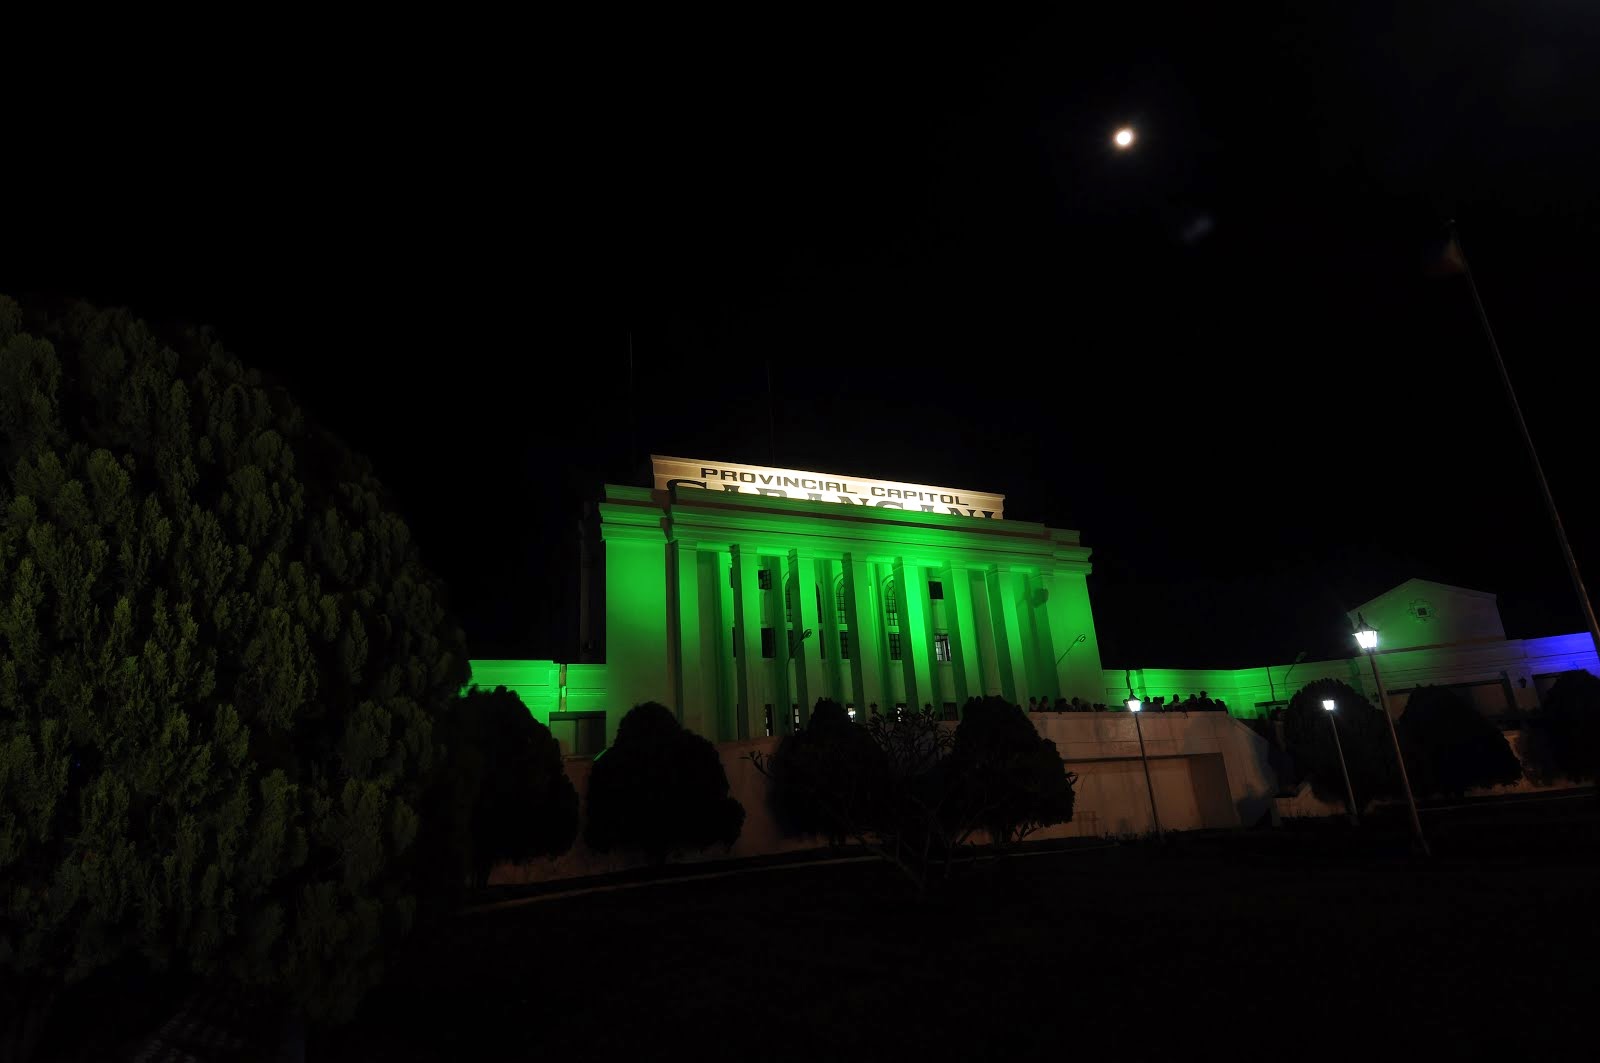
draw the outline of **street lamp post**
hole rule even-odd
[[[1142,727],[1140,723],[1140,713],[1142,709],[1142,702],[1136,698],[1129,698],[1126,703],[1129,710],[1134,716],[1139,743],[1141,757],[1153,819],[1159,840],[1164,841],[1164,833],[1161,827],[1144,745],[1142,737]]]
[[[1407,799],[1412,828],[1418,844],[1425,858],[1431,854],[1422,830],[1414,797],[1409,781],[1393,720],[1388,710],[1386,693],[1376,663],[1375,653],[1378,641],[1378,633],[1367,625],[1358,613],[1358,629],[1355,636],[1359,646],[1368,656],[1379,700],[1379,706],[1388,726],[1400,775]]]
[[[1334,713],[1336,702],[1332,699],[1324,699],[1322,703],[1323,707],[1327,712],[1336,747],[1347,792],[1347,804],[1351,826],[1359,825],[1356,803],[1348,770],[1337,728]]]

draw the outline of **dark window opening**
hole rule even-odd
[[[772,571],[767,568],[760,568],[758,571],[758,588],[762,590],[768,590],[772,589]]]
[[[775,630],[771,627],[763,627],[761,630],[761,652],[763,658],[773,658],[775,655]]]
[[[888,634],[889,646],[889,653],[890,659],[898,661],[902,659],[901,637],[898,632],[891,632]]]
[[[839,624],[848,623],[847,617],[845,587],[842,578],[837,585],[836,590],[836,608]]]
[[[851,659],[851,633],[847,630],[839,631],[840,655],[841,660],[847,660]]]
[[[929,581],[929,595],[931,600],[941,600],[945,597],[941,581]]]

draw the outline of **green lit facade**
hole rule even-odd
[[[607,484],[597,508],[603,577],[604,664],[560,664],[538,661],[474,661],[474,682],[515,688],[573,752],[594,746],[602,713],[607,743],[625,710],[651,699],[672,706],[686,726],[718,742],[790,733],[819,697],[833,698],[864,715],[870,707],[926,706],[954,718],[968,697],[995,694],[1025,705],[1032,698],[1101,700],[1104,682],[1086,583],[1091,557],[1075,532],[1001,518],[993,501],[986,515],[966,515],[939,501],[942,489],[919,492],[830,480],[860,494],[787,497],[724,485],[669,481],[654,489]]]
[[[572,755],[594,754],[609,743],[624,712],[650,699],[673,707],[685,725],[719,743],[790,733],[822,696],[856,709],[930,706],[952,719],[969,697],[996,693],[1018,704],[1076,698],[1117,708],[1132,694],[1156,708],[1205,692],[1236,717],[1264,716],[1313,678],[1338,678],[1376,698],[1369,665],[1352,647],[1349,658],[1237,669],[1103,668],[1086,583],[1091,558],[1076,532],[1004,518],[1003,495],[656,457],[655,488],[607,485],[593,515],[595,564],[584,563],[587,662],[473,660],[473,683],[512,688]],[[1600,667],[1586,634],[1508,641],[1492,594],[1412,579],[1356,609],[1378,628],[1391,713],[1402,712],[1410,689],[1426,684],[1456,686],[1487,715],[1505,721],[1531,710],[1562,670]]]

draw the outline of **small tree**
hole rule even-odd
[[[729,795],[730,785],[715,748],[708,740],[683,728],[669,709],[652,701],[635,707],[621,720],[615,742],[595,760],[589,783],[586,843],[596,851],[631,850],[642,852],[652,864],[662,865],[671,853],[686,849],[701,849],[719,843],[730,847],[738,838],[745,815],[742,805]]]
[[[985,830],[996,847],[1007,847],[1043,827],[1072,820],[1076,774],[1067,771],[1053,741],[1043,738],[1020,708],[995,695],[966,702],[950,756],[943,765],[953,791],[947,814],[953,829],[953,844],[962,845],[977,827]]]
[[[1401,793],[1392,740],[1381,711],[1373,706],[1360,692],[1336,679],[1324,679],[1311,682],[1293,696],[1283,716],[1285,745],[1298,770],[1308,777],[1317,798],[1342,805],[1347,797],[1338,757],[1341,745],[1358,808],[1377,798]],[[1323,700],[1332,698],[1337,704],[1333,724],[1339,728],[1338,747],[1330,728],[1329,713],[1322,707]]]
[[[1396,726],[1406,758],[1408,774],[1415,793],[1457,796],[1472,788],[1514,783],[1522,777],[1521,766],[1498,727],[1481,715],[1459,692],[1448,687],[1422,686],[1414,689]]]
[[[1542,747],[1553,773],[1578,781],[1600,778],[1600,679],[1587,671],[1576,670],[1563,673],[1544,697],[1542,707],[1535,720],[1534,732],[1544,739]]]
[[[502,686],[486,692],[474,686],[459,702],[447,726],[451,775],[467,872],[474,886],[486,885],[491,868],[497,862],[559,855],[569,849],[577,835],[579,797],[563,769],[559,745],[547,727],[535,720],[517,694]]]
[[[779,828],[788,836],[823,836],[836,847],[855,834],[860,824],[877,821],[888,792],[889,760],[867,729],[854,723],[840,704],[830,699],[818,699],[806,727],[784,738],[771,758],[754,758],[770,779],[769,804]]]

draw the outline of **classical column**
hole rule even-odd
[[[792,734],[794,711],[788,664],[791,641],[790,627],[784,595],[787,574],[781,558],[768,556],[761,559],[761,568],[769,573],[768,588],[760,592],[765,601],[765,612],[772,630],[772,657],[760,659],[771,693],[773,736]],[[761,721],[764,728],[765,720],[763,702]]]
[[[1048,697],[1052,703],[1060,697],[1062,689],[1056,674],[1054,664],[1058,650],[1054,639],[1049,609],[1049,601],[1053,591],[1049,574],[1028,577],[1026,588],[1035,654],[1035,665],[1031,672],[1040,697]]]
[[[732,564],[734,623],[733,637],[736,649],[735,673],[737,694],[736,737],[742,739],[765,733],[761,724],[764,701],[768,694],[762,675],[760,594],[758,582],[759,557],[752,551],[735,543],[730,549]]]
[[[1029,693],[1024,641],[1020,621],[1017,574],[1008,570],[991,569],[986,578],[989,584],[994,635],[1003,694],[1008,700],[1025,707]]]
[[[979,641],[975,626],[970,575],[967,569],[952,565],[941,571],[942,581],[945,587],[946,619],[950,641],[957,706],[964,707],[967,700],[982,691],[982,667],[979,655]]]
[[[931,609],[926,576],[922,567],[896,556],[892,568],[898,599],[902,654],[901,666],[908,709],[912,711],[920,710],[925,702],[931,702],[939,696],[932,668],[932,632]]]
[[[792,549],[787,558],[792,577],[795,638],[800,639],[794,655],[794,675],[796,698],[799,704],[800,722],[803,727],[809,720],[815,700],[828,695],[825,663],[822,657],[824,630],[823,613],[819,612],[818,565],[815,558]],[[808,630],[812,632],[809,638],[800,637]],[[823,602],[824,610],[833,603]]]
[[[882,660],[880,656],[881,622],[871,564],[846,553],[841,561],[846,601],[846,622],[850,630],[851,652],[849,667],[853,697],[858,713],[858,719],[865,719],[870,705],[875,704],[886,713],[892,706],[885,705],[885,693],[882,681]]]

